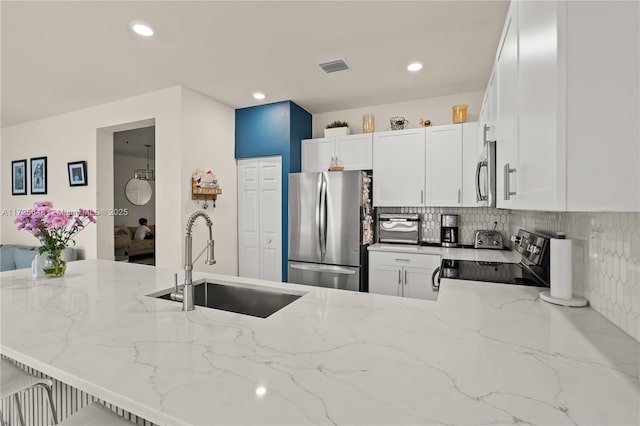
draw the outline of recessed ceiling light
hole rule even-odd
[[[140,21],[132,21],[128,24],[134,32],[139,35],[143,37],[150,37],[154,35],[154,31],[152,27],[145,23]]]
[[[266,95],[264,93],[260,92],[255,92],[253,95],[254,98],[258,100],[262,100],[266,98]]]
[[[415,72],[420,70],[424,67],[423,66],[421,63],[415,62],[408,65],[407,68],[408,71]]]

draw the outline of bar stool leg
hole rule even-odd
[[[0,412],[0,426],[6,426],[6,424],[4,420],[4,414],[1,409]]]
[[[50,412],[52,416],[54,426],[58,424],[57,418],[57,414],[55,409],[53,400],[52,395],[52,388],[43,384],[40,386],[43,386],[47,394],[48,399],[49,403]]]
[[[25,423],[24,418],[22,413],[22,409],[19,396],[19,392],[16,392],[14,395],[16,405],[19,418],[19,419],[21,426],[25,426]]]

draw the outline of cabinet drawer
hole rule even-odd
[[[371,264],[381,264],[399,266],[424,267],[427,268],[435,268],[440,266],[440,256],[432,254],[407,253],[395,252],[387,252],[371,251],[369,254],[369,260]]]

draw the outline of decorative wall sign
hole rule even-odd
[[[30,159],[31,181],[31,194],[47,194],[47,157],[39,157]]]
[[[68,162],[68,170],[69,184],[71,187],[78,186],[87,186],[86,161],[79,161],[75,162]]]

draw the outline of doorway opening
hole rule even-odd
[[[114,250],[115,260],[151,265],[155,265],[156,208],[155,191],[155,125],[150,126],[113,132],[113,207],[115,232],[114,237]]]

